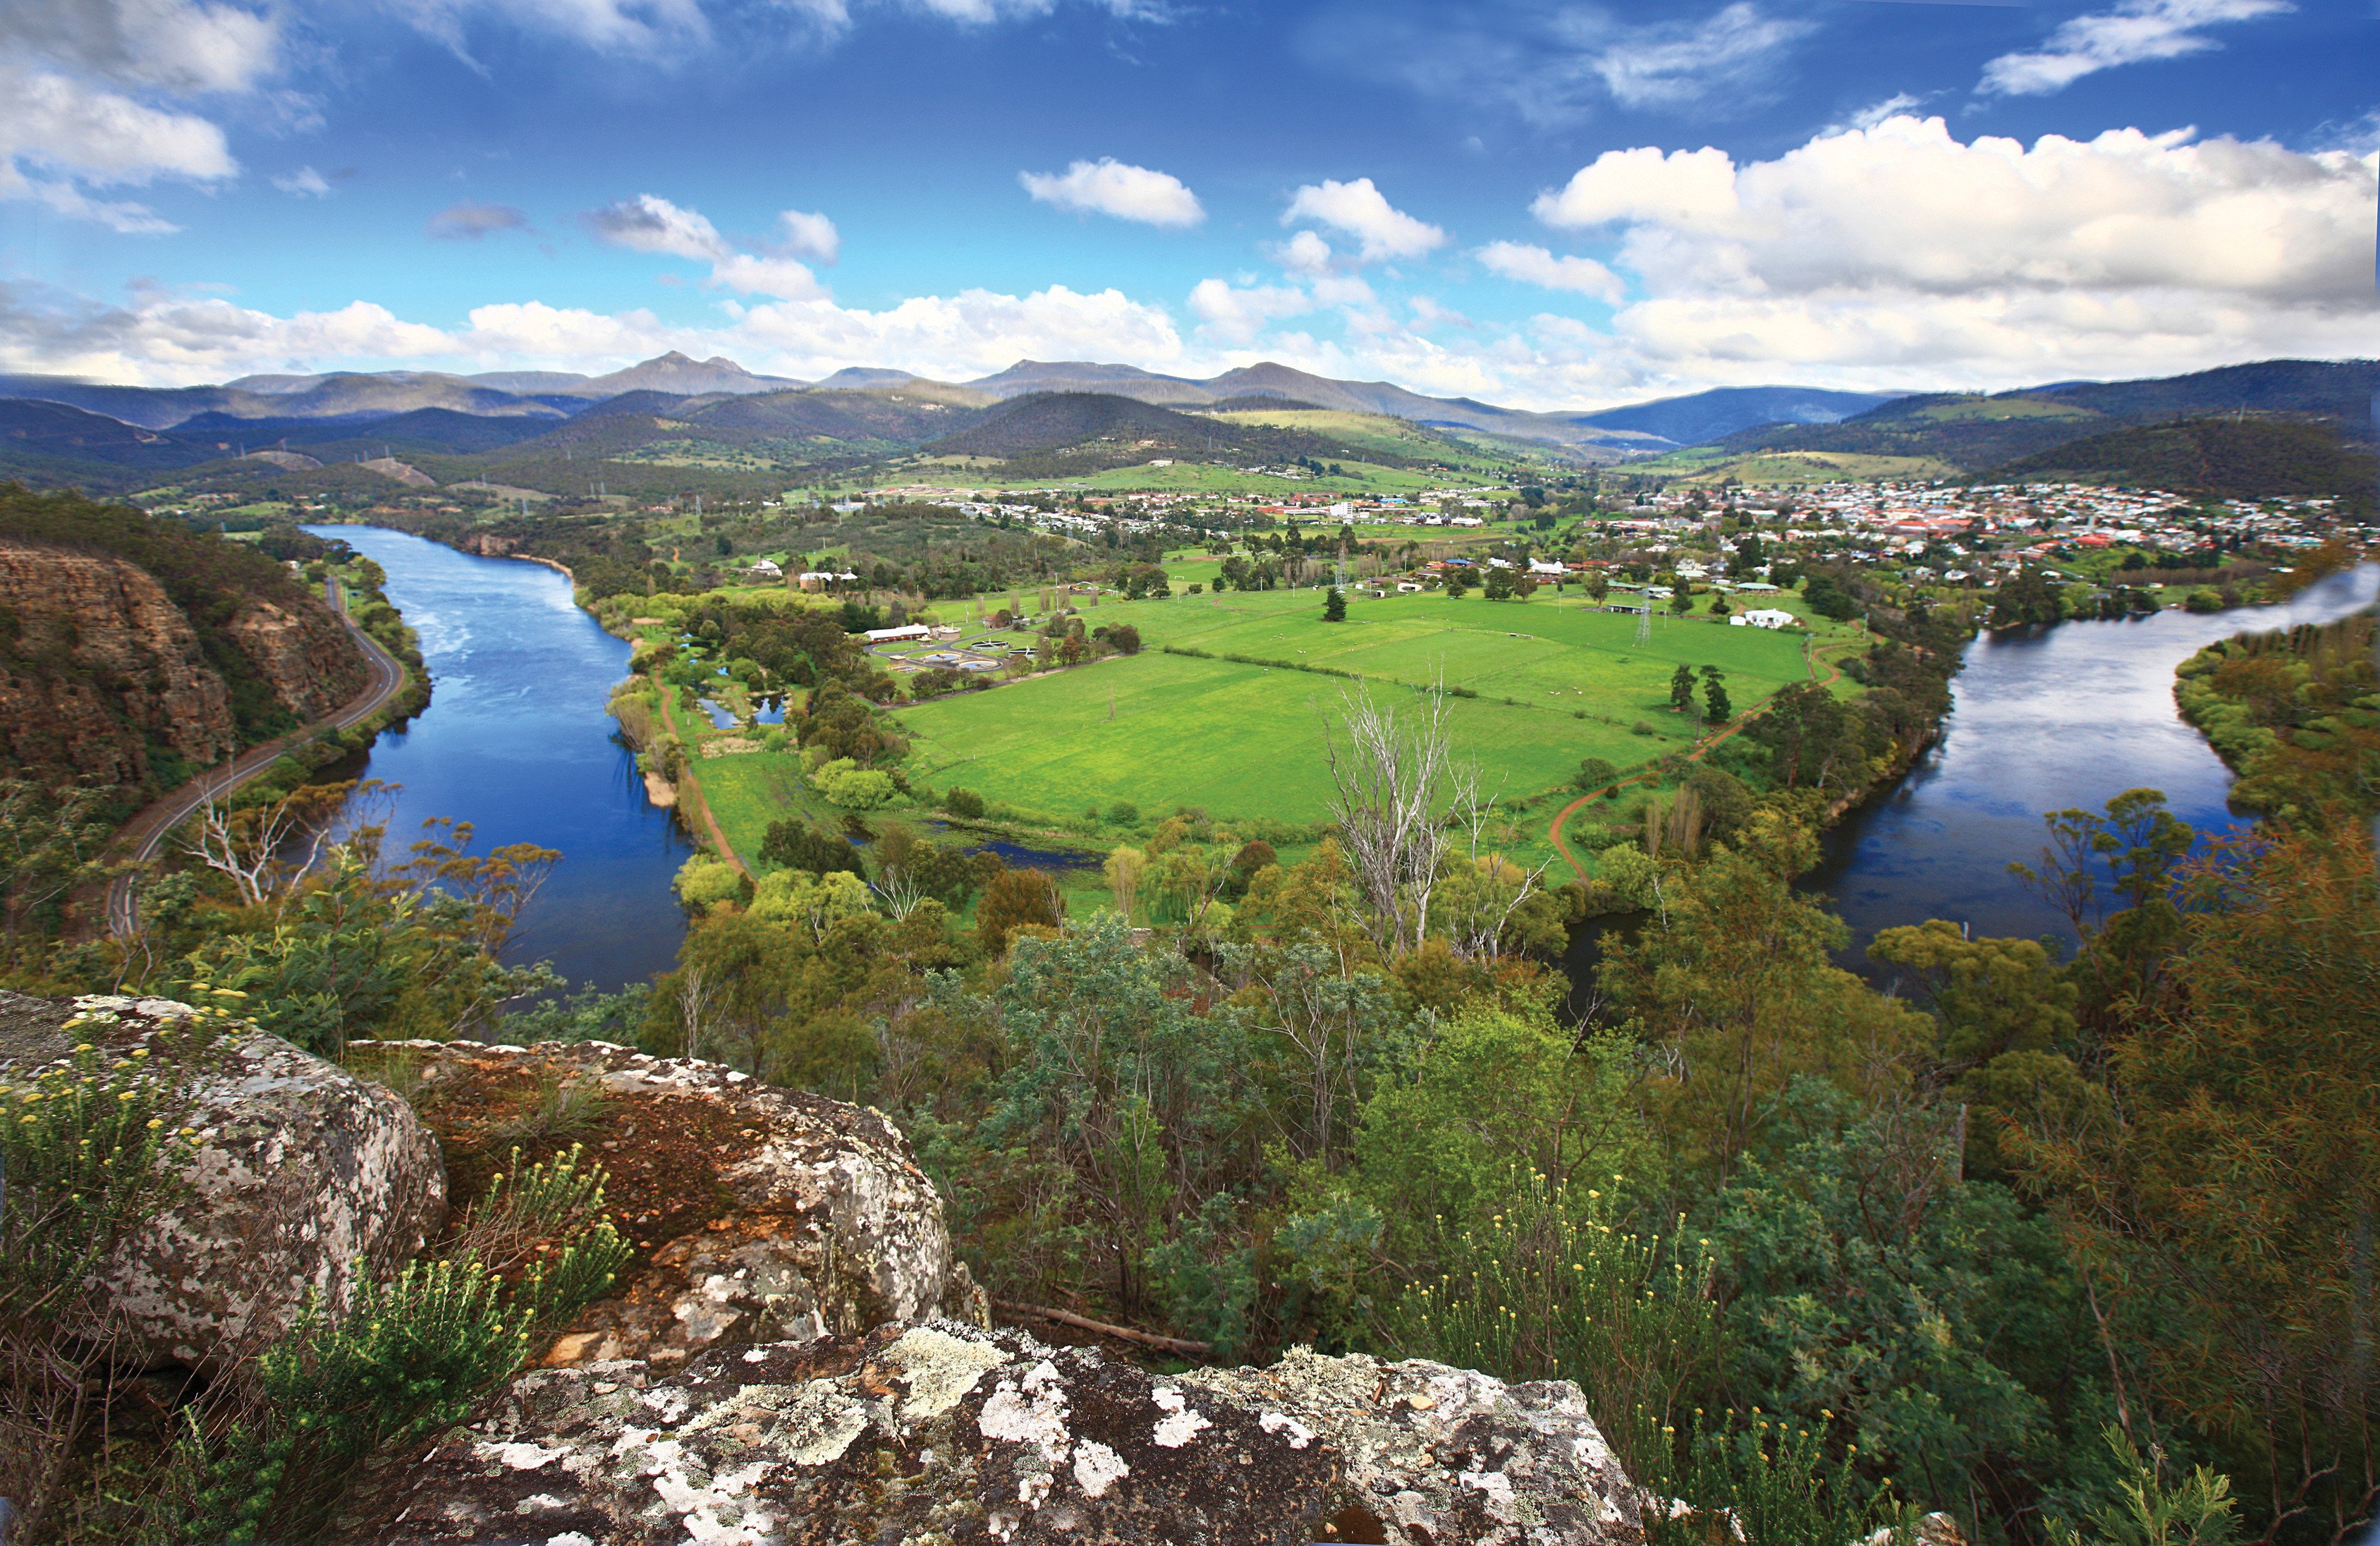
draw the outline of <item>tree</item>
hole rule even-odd
[[[2135,1439],[2155,1439],[2160,1425],[2183,1424],[2236,1480],[2252,1537],[2338,1540],[2370,1516],[2380,1457],[2380,1380],[2374,1379],[2371,1329],[2380,1318],[2373,1242],[2380,1219],[2380,1113],[2371,1072],[2380,1062],[2379,890],[2369,840],[2355,822],[2325,833],[2281,832],[2224,845],[2184,876],[2185,923],[2168,981],[2119,1027],[2107,1050],[2106,1096],[2073,1121],[2030,1123],[2010,1143],[2032,1182],[2046,1194],[2095,1293],[2108,1357],[2122,1372],[2117,1416]]]
[[[1510,570],[1501,566],[1491,566],[1488,570],[1483,591],[1484,599],[1490,601],[1506,601],[1512,599],[1513,593],[1512,576]]]
[[[1864,766],[1867,755],[1858,722],[1849,709],[1822,685],[1805,682],[1787,686],[1771,700],[1766,712],[1750,722],[1744,734],[1769,751],[1773,767],[1789,790],[1806,782],[1822,792],[1839,782],[1849,785]]]
[[[1724,685],[1724,675],[1715,666],[1706,665],[1702,671],[1707,721],[1714,725],[1724,724],[1731,716],[1731,704]]]
[[[991,879],[976,911],[978,939],[989,955],[998,956],[1006,951],[1012,932],[1021,927],[1060,928],[1064,917],[1064,902],[1052,877],[1038,869],[1004,870]]]
[[[1611,784],[1618,778],[1618,771],[1615,765],[1608,760],[1600,757],[1588,757],[1582,760],[1574,780],[1575,786],[1583,791],[1591,792]]]
[[[1430,899],[1447,847],[1445,799],[1451,785],[1449,706],[1444,692],[1424,694],[1413,719],[1374,702],[1367,691],[1342,695],[1345,745],[1335,736],[1326,737],[1326,758],[1334,787],[1329,809],[1341,829],[1340,840],[1366,906],[1366,926],[1381,947],[1401,950],[1416,946],[1428,931]]]
[[[763,862],[819,874],[839,872],[863,875],[863,865],[853,845],[842,837],[826,833],[797,818],[773,822],[767,827],[759,856]]]
[[[1859,604],[1856,599],[1840,586],[1832,576],[1823,573],[1809,575],[1803,585],[1803,597],[1812,609],[1830,620],[1839,622],[1847,621],[1859,612]]]
[[[1323,611],[1323,621],[1333,623],[1344,621],[1347,614],[1346,599],[1340,588],[1334,585],[1329,589],[1325,600]]]
[[[1684,616],[1691,613],[1693,605],[1691,590],[1682,579],[1676,585],[1668,608],[1674,615]]]
[[[1693,668],[1682,662],[1676,667],[1670,682],[1670,700],[1673,711],[1682,714],[1692,713],[1695,688],[1695,676]]]
[[[2030,564],[1998,588],[1985,622],[1994,628],[2032,625],[2042,626],[2057,624],[2062,618],[2061,588],[2052,583],[2046,570]]]
[[[1465,594],[1470,583],[1469,576],[1465,570],[1457,568],[1448,571],[1445,581],[1446,592],[1450,599],[1460,599]]]
[[[1599,569],[1588,571],[1583,580],[1583,588],[1588,599],[1599,604],[1605,601],[1609,593],[1609,582],[1606,574]]]

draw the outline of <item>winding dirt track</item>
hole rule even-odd
[[[1551,820],[1548,835],[1556,851],[1584,883],[1590,878],[1587,871],[1569,847],[1563,834],[1564,822],[1579,809],[1601,797],[1607,790],[1624,787],[1630,785],[1658,781],[1656,773],[1645,773],[1585,792],[1557,812]],[[1699,761],[1713,748],[1740,732],[1765,711],[1765,705],[1738,715],[1716,734],[1704,738],[1687,756],[1688,761]],[[1828,672],[1818,685],[1830,686],[1842,676],[1839,663],[1820,658]]]
[[[346,613],[344,593],[334,579],[324,580],[325,602],[338,615],[365,655],[372,676],[362,692],[336,712],[274,740],[251,749],[225,766],[201,774],[142,810],[119,831],[115,841],[125,858],[139,866],[153,859],[168,834],[209,799],[225,797],[260,775],[290,748],[324,730],[344,730],[380,712],[405,684],[406,669],[383,647],[363,631]],[[105,911],[109,931],[120,939],[137,930],[137,898],[133,874],[128,871],[114,878],[106,892]]]

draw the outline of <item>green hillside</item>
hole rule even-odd
[[[1993,482],[2064,481],[2143,485],[2221,497],[2335,495],[2369,506],[2380,474],[2380,457],[2344,444],[2335,432],[2321,424],[2284,420],[2250,418],[2191,420],[2105,432],[1996,469],[1988,476]]]

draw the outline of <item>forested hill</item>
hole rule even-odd
[[[2380,479],[2380,456],[2343,443],[2336,432],[2321,424],[2260,418],[2204,418],[2122,429],[2086,437],[2003,466],[1987,475],[1994,482],[2067,481],[2143,486],[2222,497],[2335,495],[2368,509]]]
[[[1378,465],[1415,466],[1413,459],[1371,448],[1359,452],[1337,441],[1299,430],[1197,417],[1127,397],[1094,393],[1050,393],[1017,398],[988,411],[970,425],[925,447],[929,455],[1003,457],[1013,473],[1025,465],[1070,473],[1143,462],[1154,457],[1271,464],[1314,459],[1359,460]]]
[[[26,775],[47,786],[85,780],[128,804],[336,708],[360,692],[369,674],[364,655],[330,608],[280,563],[249,546],[72,493],[41,495],[0,484],[0,778]]]

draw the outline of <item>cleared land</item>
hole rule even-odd
[[[1150,810],[1194,804],[1219,815],[1318,820],[1330,789],[1323,749],[1325,725],[1354,682],[1319,673],[1162,653],[1166,644],[1363,674],[1377,695],[1397,695],[1436,677],[1480,695],[1453,702],[1455,749],[1477,760],[1515,796],[1560,787],[1589,754],[1630,767],[1691,740],[1702,726],[1669,710],[1669,681],[1677,663],[1718,666],[1739,712],[1807,675],[1799,637],[1695,621],[1657,620],[1651,643],[1635,644],[1635,619],[1538,601],[1516,604],[1419,595],[1353,602],[1346,623],[1324,624],[1317,592],[1293,591],[1104,605],[1085,614],[1089,624],[1133,622],[1148,643],[1144,654],[911,707],[900,715],[917,742],[911,776],[938,787],[957,784],[1022,809],[1060,813],[1125,799]],[[1632,733],[1638,721],[1656,728],[1651,737]]]

